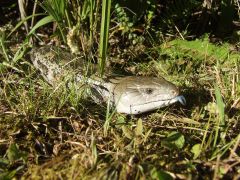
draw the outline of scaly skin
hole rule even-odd
[[[66,51],[55,47],[46,46],[41,48],[36,49],[36,48],[31,51],[31,59],[35,67],[39,70],[46,81],[53,86],[57,85],[62,81],[71,79],[75,83],[87,83],[94,89],[93,99],[98,102],[103,101],[108,102],[109,100],[112,106],[116,108],[117,112],[121,113],[132,114],[139,114],[157,109],[163,107],[167,106],[174,103],[178,101],[182,104],[184,104],[187,102],[183,96],[179,96],[179,90],[175,85],[168,81],[163,78],[149,77],[130,76],[116,77],[108,77],[101,79],[96,77],[92,78],[87,78],[83,76],[83,70],[75,71],[76,67],[84,67],[83,64],[85,62],[78,58],[76,58]]]

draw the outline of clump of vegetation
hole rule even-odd
[[[217,179],[238,179],[240,171],[240,140],[239,129],[240,105],[239,28],[239,1],[221,1],[217,2],[199,1],[134,1],[118,1],[70,0],[66,1],[52,0],[31,2],[19,1],[19,5],[14,1],[0,2],[1,25],[0,36],[0,179],[20,178],[25,179],[180,179],[200,178]],[[92,66],[92,62],[99,64],[98,75],[107,75],[105,69],[112,67],[114,73],[150,76],[162,76],[178,85],[187,100],[187,106],[176,104],[150,113],[134,116],[119,114],[108,107],[93,103],[84,92],[89,90],[84,87],[80,91],[73,88],[69,89],[64,82],[55,89],[46,83],[31,63],[28,52],[32,47],[46,44],[64,47],[85,60]],[[229,27],[228,31],[224,31],[225,25]]]

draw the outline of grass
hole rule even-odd
[[[155,62],[136,64],[136,73],[164,75],[168,79],[182,87],[182,91],[187,100],[187,106],[183,107],[178,104],[150,113],[137,116],[126,116],[115,112],[105,107],[92,103],[89,99],[79,95],[79,91],[69,90],[63,85],[55,89],[50,86],[40,77],[38,72],[28,63],[23,64],[27,60],[21,60],[15,65],[23,74],[8,67],[1,69],[0,130],[0,178],[20,177],[24,179],[124,179],[150,179],[179,178],[183,179],[196,178],[208,178],[212,179],[225,178],[237,179],[240,167],[239,154],[239,123],[240,111],[239,98],[240,92],[238,58],[233,61],[225,59],[224,63],[209,63],[208,59],[201,55],[184,59],[183,55],[168,54],[170,58],[165,58],[159,52],[159,56],[151,57]],[[197,74],[188,69],[190,61],[192,69],[197,69]],[[155,47],[149,54],[156,54],[155,50],[160,48]],[[182,61],[181,66],[175,66]],[[160,70],[165,66],[165,71]],[[197,62],[200,57],[201,63]],[[11,52],[9,48],[6,52]]]
[[[0,179],[12,179],[13,177],[25,179],[172,179],[238,179],[240,171],[239,147],[240,137],[239,133],[240,103],[239,63],[240,59],[239,53],[230,52],[231,45],[227,43],[219,46],[209,43],[208,37],[193,41],[187,41],[179,39],[163,43],[160,47],[153,41],[154,48],[145,47],[143,44],[121,48],[114,44],[109,51],[115,51],[119,57],[111,56],[114,52],[109,53],[117,68],[123,58],[125,70],[132,74],[151,76],[163,76],[179,86],[187,100],[187,106],[177,104],[149,113],[136,116],[129,116],[117,113],[107,105],[102,106],[92,102],[85,92],[88,90],[86,86],[66,88],[65,81],[55,89],[46,83],[32,65],[27,54],[28,39],[20,43],[16,34],[20,27],[27,19],[44,14],[36,14],[27,17],[6,33],[0,29],[0,175]],[[93,41],[99,36],[97,32],[100,1],[84,1],[80,9],[80,4],[67,4],[63,2],[58,7],[58,0],[47,0],[43,5],[50,16],[46,16],[37,22],[30,31],[29,36],[35,34],[35,30],[53,21],[58,24],[55,36],[64,41],[68,41],[68,36],[77,46],[81,43],[81,51],[91,51],[90,46],[94,45]],[[108,35],[110,16],[110,1],[102,1],[105,3],[103,7],[99,50],[100,62],[100,74],[104,74],[107,53]],[[74,32],[65,36],[68,28]],[[114,27],[111,36],[115,36]],[[70,13],[70,9],[75,13]]]
[[[99,53],[100,61],[99,66],[99,70],[101,77],[104,75],[106,60],[107,62],[107,55],[108,45],[109,39],[108,38],[110,19],[110,18],[111,0],[103,0],[102,5],[102,12],[101,25],[100,38]]]

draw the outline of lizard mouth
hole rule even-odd
[[[179,102],[183,105],[186,105],[186,100],[184,96],[183,95],[179,95],[179,96],[174,97],[170,99],[166,99],[162,100],[151,101],[141,104],[131,104],[128,111],[127,110],[128,114],[139,114],[150,111],[155,110],[159,108],[168,106],[177,102]]]
[[[151,103],[155,103],[162,102],[162,104],[168,105],[172,104],[176,102],[180,102],[181,104],[185,106],[186,104],[186,100],[184,96],[182,95],[178,95],[180,96],[172,97],[174,98],[162,99],[163,100],[159,99],[153,101],[149,101],[144,103],[138,104],[134,104],[137,105],[142,105]]]
[[[128,114],[140,114],[145,112],[154,110],[159,108],[168,106],[177,102],[179,102],[183,105],[186,105],[186,100],[184,96],[182,95],[178,96],[177,96],[171,99],[167,99],[161,100],[151,101],[141,104],[131,104],[129,107]]]

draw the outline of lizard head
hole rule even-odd
[[[186,100],[183,96],[179,95],[179,89],[175,85],[168,81],[163,78],[149,77],[125,77],[120,80],[116,85],[113,92],[114,96],[114,102],[118,112],[129,114],[138,114],[154,110],[163,107],[167,106],[176,102],[179,102],[184,105],[186,104]]]

